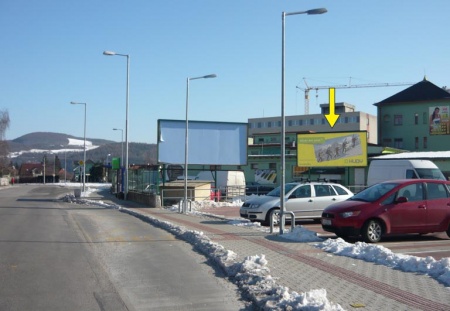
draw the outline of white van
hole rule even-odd
[[[432,162],[428,160],[411,160],[401,159],[397,160],[385,159],[380,159],[378,160],[372,160],[369,167],[367,181],[367,185],[370,186],[377,183],[389,180],[400,179],[432,179],[445,180],[445,177],[436,165]]]
[[[203,171],[199,172],[196,179],[200,181],[210,181],[214,185],[215,182],[216,189],[220,190],[221,194],[229,197],[233,197],[241,195],[245,195],[245,186],[246,186],[244,173],[241,171]]]

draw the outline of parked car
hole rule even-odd
[[[364,241],[371,243],[379,242],[384,235],[397,234],[417,233],[422,234],[445,231],[450,238],[450,194],[449,190],[450,182],[446,181],[429,179],[403,179],[383,182],[372,186],[362,191],[345,201],[333,204],[324,210],[321,221],[322,228],[326,231],[335,233],[339,237],[345,238],[351,236],[362,237]]]
[[[248,195],[265,195],[271,191],[275,188],[275,185],[271,184],[261,184],[257,182],[247,182],[245,188],[245,194]]]
[[[286,211],[290,211],[294,212],[296,218],[313,219],[320,219],[324,208],[333,203],[343,201],[354,195],[350,190],[339,184],[323,182],[310,182],[308,183],[287,183],[285,186],[285,197],[286,201],[285,206]],[[244,202],[240,209],[240,216],[255,221],[259,221],[266,225],[270,223],[270,216],[272,211],[276,210],[280,211],[280,187],[277,187],[266,195],[255,197]]]

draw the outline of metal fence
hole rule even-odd
[[[162,181],[161,175],[159,169],[151,168],[145,169],[139,168],[141,169],[133,169],[128,171],[129,179],[128,186],[128,190],[134,192],[150,194],[160,194],[162,199],[164,198],[172,200],[179,199],[185,197],[178,194],[174,195],[174,190],[165,189],[164,191],[160,191],[160,185]],[[248,192],[245,186],[228,186],[217,189],[212,188],[211,194],[202,195],[202,199],[206,200],[225,201],[229,201],[238,198],[244,201],[252,194],[260,195],[265,194],[269,191],[261,191],[261,193]],[[356,194],[368,187],[365,185],[348,185],[347,188]],[[192,199],[194,195],[193,190],[188,190],[188,199]]]

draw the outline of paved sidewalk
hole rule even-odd
[[[384,266],[347,257],[331,254],[314,247],[314,243],[305,243],[286,240],[275,234],[270,234],[250,228],[231,225],[228,220],[217,217],[204,217],[190,214],[186,215],[173,212],[164,209],[144,208],[133,202],[117,201],[111,198],[115,203],[161,220],[192,230],[201,231],[213,241],[238,254],[239,260],[243,260],[246,256],[265,254],[272,277],[276,278],[278,284],[287,287],[292,291],[301,292],[307,292],[311,290],[325,288],[329,300],[340,305],[346,310],[360,309],[358,310],[450,310],[450,289],[432,278],[425,275],[404,272]]]

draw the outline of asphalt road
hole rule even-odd
[[[48,185],[18,185],[0,190],[0,310],[213,310],[251,310],[251,306],[242,301],[237,288],[223,277],[219,269],[193,250],[191,245],[176,239],[169,233],[116,210],[93,206],[85,206],[63,202],[58,199],[74,190]]]

